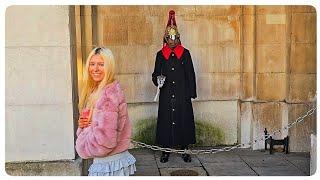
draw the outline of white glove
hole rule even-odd
[[[159,96],[161,86],[162,87],[163,87],[166,77],[162,75],[161,76],[157,76],[157,84],[158,84],[157,88],[157,92],[155,96],[154,101],[157,101],[158,96]]]
[[[164,84],[166,77],[162,75],[158,76],[157,75],[157,79],[158,87],[161,88]]]

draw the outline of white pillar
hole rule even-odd
[[[6,59],[6,80],[5,84],[6,92],[6,100],[5,104],[6,108],[5,116],[6,134],[6,162],[23,161],[38,161],[75,159],[74,146],[74,138],[72,98],[71,60],[70,49],[69,16],[69,6],[26,6],[16,5],[6,8],[6,39],[5,47]]]

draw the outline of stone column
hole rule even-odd
[[[72,96],[72,80],[70,48],[69,10],[69,6],[11,6],[6,9],[5,31],[6,73],[6,100],[5,104],[6,110],[5,118],[6,122],[6,144],[5,148],[6,154],[6,170],[8,174],[15,175],[24,175],[28,174],[39,175],[76,175],[80,173],[78,164],[74,161],[75,157],[74,144],[73,101]]]

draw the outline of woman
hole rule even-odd
[[[136,171],[135,162],[135,158],[127,151],[130,145],[131,135],[131,123],[128,117],[127,106],[123,92],[120,87],[119,82],[114,78],[115,68],[114,56],[110,50],[102,47],[103,48],[94,48],[90,53],[87,59],[83,88],[80,98],[79,107],[81,111],[80,118],[78,122],[77,137],[75,149],[83,159],[94,158],[93,163],[89,169],[89,176],[112,176],[123,175],[127,176],[132,174]]]

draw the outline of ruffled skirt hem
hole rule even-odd
[[[103,158],[94,158],[94,163],[90,166],[89,171],[89,176],[127,176],[132,175],[136,171],[136,167],[135,165],[136,159],[127,151],[121,153],[110,156]]]

